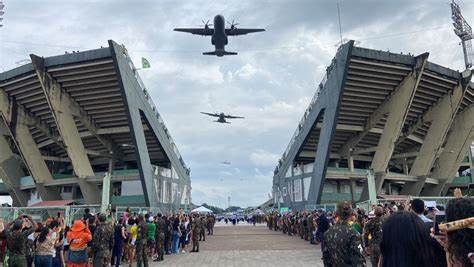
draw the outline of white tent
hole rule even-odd
[[[192,210],[191,213],[213,213],[213,211],[203,206],[199,207],[195,209]]]

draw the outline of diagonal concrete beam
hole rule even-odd
[[[407,90],[402,89],[407,85],[408,82],[413,81],[413,78],[418,78],[418,81],[416,85],[418,85],[419,79],[421,79],[421,74],[427,61],[429,53],[425,53],[416,57],[416,64],[422,64],[414,67],[416,68],[403,80],[401,82],[397,88],[395,88],[391,95],[377,108],[367,120],[364,127],[364,130],[353,136],[350,140],[346,142],[344,146],[339,150],[339,154],[344,156],[348,156],[352,149],[354,149],[357,145],[365,136],[371,132],[371,131],[384,116],[396,107],[395,107],[399,101],[396,100]],[[412,95],[410,99],[410,105],[414,95],[414,91]],[[413,89],[416,91],[416,88]]]
[[[457,115],[449,132],[446,138],[446,144],[443,150],[435,164],[431,177],[440,180],[437,186],[427,186],[422,192],[423,195],[431,196],[444,195],[446,194],[447,189],[446,185],[452,182],[459,167],[469,150],[471,145],[474,140],[474,104],[470,105]]]
[[[432,168],[434,162],[441,148],[458,110],[466,91],[466,87],[465,83],[461,83],[454,88],[454,89],[443,96],[424,117],[424,121],[427,121],[431,123],[430,127],[424,139],[424,142],[419,151],[419,153],[414,162],[410,170],[409,176],[416,176],[420,179],[414,183],[406,183],[402,191],[402,195],[419,195]]]
[[[13,100],[9,98],[4,91],[0,89],[0,112],[2,123],[8,126],[7,129],[23,159],[31,175],[35,181],[37,189],[42,200],[56,200],[61,198],[59,194],[56,190],[44,188],[44,183],[53,180],[53,178],[45,162],[42,158],[42,155],[33,138],[28,125],[29,118],[24,109]],[[16,176],[19,175],[17,172]]]
[[[0,178],[4,183],[9,193],[13,200],[14,206],[26,206],[29,198],[28,194],[20,189],[20,179],[26,175],[22,169],[21,162],[13,152],[11,149],[9,144],[5,137],[6,135],[10,135],[8,129],[3,120],[1,120],[0,123]]]
[[[96,137],[99,142],[106,148],[115,159],[119,159],[123,157],[123,154],[119,147],[109,139],[106,138],[106,136],[102,136],[101,129],[97,127],[94,121],[87,113],[61,86],[46,70],[44,66],[44,59],[32,54],[30,56],[38,77],[42,85],[50,85],[50,88],[57,88],[57,93],[56,97],[58,97],[60,101],[64,101],[64,103],[69,105],[68,108],[71,115],[78,118],[79,120],[89,132],[89,135]]]
[[[71,160],[75,174],[80,178],[93,177],[94,173],[83,144],[73,116],[73,112],[75,104],[67,93],[63,90],[58,82],[54,80],[50,74],[46,71],[43,59],[34,55],[30,55],[31,59],[45,96],[50,108],[58,130],[66,145],[66,149],[68,156]],[[91,204],[95,204],[100,203],[100,195],[96,186],[86,182],[83,178],[79,183],[81,191],[86,203]]]
[[[415,57],[415,64],[412,71],[403,80],[397,89],[390,98],[390,100],[387,104],[387,111],[382,114],[388,113],[387,119],[384,128],[382,135],[380,137],[374,157],[371,165],[375,178],[375,188],[377,193],[381,190],[386,173],[386,170],[394,149],[396,141],[400,135],[402,128],[404,124],[417,89],[422,76],[423,71],[427,63],[429,53],[425,53]],[[363,191],[361,199],[367,199],[369,194],[367,185]]]

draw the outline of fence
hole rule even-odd
[[[101,205],[75,205],[73,206],[54,206],[32,207],[0,207],[0,218],[5,222],[9,222],[17,218],[22,215],[31,215],[33,220],[40,222],[44,221],[49,218],[59,216],[64,217],[66,225],[71,225],[74,220],[81,219],[85,213],[85,209],[89,209],[90,213],[99,213],[101,209]],[[154,214],[160,213],[164,214],[172,212],[171,206],[170,208],[163,207],[116,207],[114,215],[116,220],[120,218],[128,208],[131,214],[144,214],[150,212]]]
[[[363,209],[366,211],[372,210],[371,209],[372,204],[377,205],[381,204],[379,205],[389,204],[392,202],[400,203],[401,202],[410,201],[414,199],[420,199],[426,202],[429,201],[435,201],[437,206],[438,205],[445,206],[449,201],[450,200],[454,198],[455,197],[444,197],[412,196],[408,196],[404,199],[398,198],[389,199],[391,198],[383,199],[377,199],[376,203],[371,203],[369,200],[356,203],[356,207],[359,208]]]
[[[38,221],[44,221],[51,217],[57,217],[59,215],[65,218],[65,224],[70,225],[74,220],[81,219],[87,207],[91,213],[96,213],[100,211],[100,205],[77,205],[75,206],[56,206],[34,207],[0,207],[0,218],[7,222],[11,221],[19,216],[24,215],[31,215],[33,220]]]

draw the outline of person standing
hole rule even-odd
[[[114,231],[112,227],[106,220],[106,215],[102,213],[98,215],[98,224],[96,227],[93,237],[92,245],[93,257],[93,266],[96,267],[108,266],[111,256],[111,249],[113,248],[114,238]]]
[[[138,229],[136,249],[137,261],[137,267],[141,267],[143,263],[143,267],[148,267],[147,246],[147,235],[148,231],[147,228],[147,224],[145,221],[143,216],[139,215],[137,221],[138,219]]]
[[[200,230],[200,234],[199,241],[205,241],[206,233],[205,229],[206,225],[206,220],[204,216],[202,216],[200,217],[200,221],[199,225],[201,229]]]
[[[408,212],[404,211],[395,213],[386,218],[382,227],[382,237],[380,245],[381,256],[379,266],[388,267],[408,266],[427,267],[436,267],[441,266],[447,262],[438,261],[434,252],[430,236],[426,229],[425,224],[419,216],[412,212]]]
[[[34,242],[35,246],[35,254],[34,261],[35,267],[52,267],[52,260],[54,252],[54,245],[56,241],[56,233],[53,233],[48,227],[44,226],[40,230],[39,234],[36,238]]]
[[[199,252],[199,240],[200,232],[201,228],[199,224],[199,220],[197,216],[193,216],[191,223],[192,239],[193,247],[191,251],[192,252]]]
[[[164,247],[165,239],[165,231],[167,231],[167,226],[165,221],[162,217],[162,213],[158,213],[157,215],[156,226],[155,235],[157,256],[155,260],[156,261],[163,261],[164,259],[164,255],[165,251]]]
[[[165,224],[165,240],[164,244],[165,254],[167,255],[171,254],[171,242],[172,230],[171,221],[169,217],[165,216],[164,218]]]
[[[119,267],[121,262],[122,255],[124,242],[127,238],[124,224],[124,218],[120,218],[118,223],[115,227],[114,232],[114,243],[112,251],[112,255],[111,264],[113,266]]]
[[[87,225],[81,220],[76,220],[70,230],[67,234],[67,241],[69,245],[68,254],[68,258],[67,267],[85,267],[88,262],[88,253],[87,248],[88,244],[92,239],[92,235]]]
[[[178,254],[179,252],[179,238],[180,240],[179,219],[177,215],[173,217],[172,226],[172,247],[171,252],[174,254]]]
[[[365,266],[366,262],[362,253],[363,251],[361,239],[360,235],[348,224],[350,219],[353,214],[353,211],[349,202],[345,201],[338,204],[336,213],[339,219],[336,224],[327,231],[324,235],[324,241],[325,243],[323,251],[323,261],[325,266]]]
[[[380,245],[382,238],[383,211],[382,207],[376,205],[374,212],[375,218],[371,219],[364,227],[364,244],[366,249],[367,255],[369,253],[372,266],[377,266],[379,262],[380,256]]]
[[[145,217],[146,221],[148,222],[147,227],[147,236],[148,254],[150,256],[152,256],[155,248],[155,244],[156,242],[155,237],[156,227],[153,216],[150,216],[150,214],[146,214]]]
[[[6,226],[5,233],[7,240],[7,247],[9,254],[8,266],[13,267],[20,267],[27,266],[26,257],[26,253],[28,236],[33,233],[36,227],[36,223],[32,220],[31,216],[24,216],[15,220]],[[28,223],[32,225],[28,228]],[[13,224],[12,228],[10,229],[11,224]]]

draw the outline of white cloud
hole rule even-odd
[[[256,166],[264,166],[266,167],[271,166],[275,166],[280,156],[276,154],[266,151],[262,149],[257,149],[251,153],[249,157],[250,161]]]
[[[257,73],[258,71],[255,67],[250,64],[247,63],[235,72],[235,75],[241,78],[245,79],[249,79]]]
[[[339,39],[336,5],[331,1],[300,0],[296,6],[292,1],[247,1],[230,0],[218,2],[206,0],[200,1],[161,1],[159,6],[143,0],[125,1],[115,4],[116,0],[90,1],[23,0],[19,1],[8,1],[0,36],[0,69],[7,70],[16,66],[15,62],[27,58],[30,53],[46,56],[63,54],[65,50],[83,50],[107,46],[107,38],[126,46],[135,63],[143,56],[149,60],[152,67],[140,73],[186,162],[192,169],[193,198],[197,202],[226,206],[228,196],[232,197],[232,204],[242,205],[261,204],[271,188],[272,172],[279,156],[286,146],[335,53],[334,45]],[[384,1],[377,6],[377,12],[372,12],[373,1],[360,0],[341,2],[343,37],[362,41],[361,47],[415,54],[430,52],[430,61],[456,69],[463,68],[462,50],[458,45],[458,39],[451,30],[449,6],[429,1]],[[239,55],[220,58],[203,56],[201,52],[213,50],[209,38],[171,31],[175,27],[195,27],[201,23],[201,18],[210,18],[224,10],[228,19],[237,18],[243,27],[264,27],[267,32],[229,38],[228,51],[237,51]],[[230,125],[221,125],[202,115],[199,111],[222,112],[245,116],[245,120],[236,120]],[[474,17],[473,1],[465,1],[461,4],[465,18]],[[225,168],[221,163],[224,159],[233,163]],[[37,10],[36,15],[31,17],[30,10]],[[414,31],[418,32],[411,34],[397,35]],[[434,30],[422,30],[428,28],[439,28]]]

